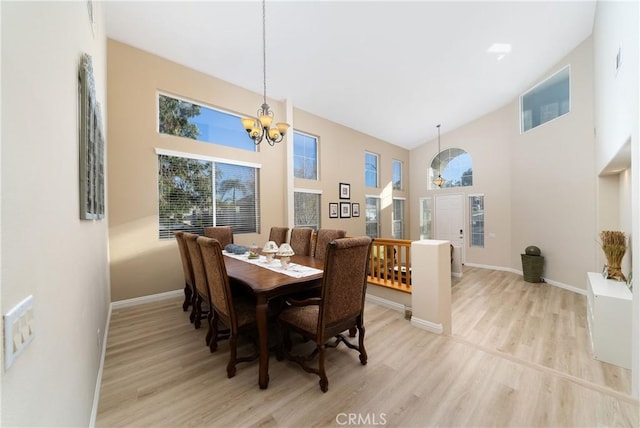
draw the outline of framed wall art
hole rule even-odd
[[[344,183],[339,183],[339,198],[342,199],[350,199],[350,184]]]
[[[81,60],[78,77],[79,91],[78,90],[79,106],[79,186],[80,218],[85,220],[100,219],[104,218],[105,212],[104,152],[105,145],[101,109],[96,100],[91,55],[83,54]]]
[[[340,217],[343,218],[350,218],[351,216],[351,204],[347,202],[341,202],[340,205]]]
[[[360,216],[359,207],[360,209],[359,203],[352,203],[351,212],[351,216],[354,217],[358,217]]]
[[[338,203],[329,203],[329,217],[332,218],[338,218]]]

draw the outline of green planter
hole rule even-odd
[[[544,260],[544,256],[536,256],[524,254],[521,254],[523,270],[523,275],[524,281],[532,283],[538,283],[543,282],[542,276]]]

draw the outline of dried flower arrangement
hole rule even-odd
[[[607,278],[622,281],[627,281],[621,269],[621,263],[627,249],[625,233],[619,231],[601,231],[600,233],[601,245],[607,260]]]

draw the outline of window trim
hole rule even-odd
[[[403,161],[396,159],[392,159],[392,190],[404,191],[404,177],[403,179],[404,172],[404,168]],[[400,165],[400,181],[399,188],[395,188],[395,182],[393,181],[394,175],[394,171],[393,167],[396,162]]]
[[[208,156],[199,154],[171,150],[155,147],[154,149],[156,162],[160,155],[184,158],[210,162],[213,164],[213,184],[215,187],[215,164],[218,163],[254,168],[259,172],[262,166],[263,165],[255,163]],[[160,215],[158,208],[160,197],[160,190],[156,180],[156,215],[159,220]],[[259,198],[256,204],[256,208],[259,212],[262,201]],[[213,215],[213,224],[216,224],[217,219],[215,209]],[[158,240],[163,241],[169,239],[173,239],[173,237],[163,238],[158,236]],[[259,187],[261,185],[261,181],[257,179]],[[260,233],[258,227],[258,232],[254,233]],[[259,192],[260,195],[263,192]]]
[[[298,177],[295,176],[295,168],[293,168],[293,173],[294,179],[307,180],[316,181],[316,182],[320,181],[320,137],[303,131],[295,130],[292,132],[294,133],[292,141],[295,140],[295,135],[296,133],[307,137],[314,138],[316,142],[316,179],[312,178]],[[295,143],[292,146],[292,166],[295,162]]]
[[[366,227],[368,223],[366,218],[367,200],[368,198],[372,198],[377,200],[377,218],[376,222],[377,226],[377,230],[376,237],[380,238],[382,226],[381,220],[382,212],[381,201],[382,203],[382,197],[379,195],[365,194],[364,200],[365,220],[365,235],[366,233]]]
[[[401,226],[401,230],[402,238],[394,238],[392,239],[404,239],[405,234],[405,230],[406,206],[406,197],[392,197],[392,228],[391,232],[393,238],[393,231],[394,229],[393,227],[395,222],[400,222]],[[402,220],[395,220],[395,208],[394,204],[396,200],[403,202],[402,207]]]
[[[365,166],[364,170],[365,174],[365,183],[364,183],[366,188],[380,188],[380,155],[376,153],[375,153],[365,150]],[[367,185],[366,180],[366,175],[367,171],[366,166],[366,158],[367,154],[372,155],[376,157],[376,183],[375,187],[369,186]]]
[[[228,110],[200,101],[195,100],[181,95],[176,95],[169,92],[158,90],[156,90],[155,106],[156,110],[156,124],[155,131],[158,135],[172,137],[185,138],[178,136],[160,132],[160,96],[170,97],[178,100],[190,103],[236,117],[239,121],[248,115]],[[259,145],[254,144],[256,150],[248,150],[232,146],[222,145],[223,147],[228,147],[233,149],[244,150],[250,153],[255,153],[259,152]],[[195,139],[194,141],[210,144],[221,145],[218,143],[199,140]]]
[[[544,79],[540,81],[523,92],[519,97],[519,125],[520,135],[523,135],[546,124],[553,122],[562,117],[572,112],[572,87],[571,83],[572,81],[571,64],[567,64],[556,71]],[[527,130],[524,130],[523,115],[523,97],[531,92],[565,70],[568,69],[569,89],[569,93],[568,97],[569,101],[569,108],[567,112],[552,119]]]
[[[485,193],[468,193],[467,196],[467,202],[469,206],[468,210],[469,220],[468,227],[469,225],[469,238],[468,242],[470,248],[486,248],[486,235],[484,226],[486,225],[485,199]],[[482,209],[483,216],[482,220],[483,224],[483,245],[473,245],[473,236],[474,235],[472,221],[472,209],[471,198],[474,197],[482,197]]]

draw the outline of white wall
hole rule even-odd
[[[633,327],[632,388],[634,397],[640,397],[640,295],[637,276],[640,270],[640,183],[639,84],[640,69],[638,63],[640,10],[638,2],[607,2],[599,1],[597,5],[594,23],[594,86],[595,106],[594,113],[596,133],[596,162],[594,173],[599,175],[607,168],[628,141],[632,142],[630,159],[631,171],[622,173],[620,179],[619,203],[608,210],[606,206],[599,207],[602,224],[610,218],[609,212],[615,212],[621,228],[631,226],[631,245],[632,269],[636,276],[633,299]],[[616,56],[620,50],[622,54],[622,65],[617,72],[615,66]],[[622,211],[629,210],[628,198],[631,197],[631,214],[628,218]]]
[[[100,358],[97,330],[104,334],[109,302],[107,242],[107,221],[79,221],[78,158],[78,66],[82,52],[92,54],[98,101],[104,104],[106,86],[106,40],[100,2],[94,2],[95,36],[89,23],[87,1],[73,2],[2,2],[2,163],[1,167],[2,221],[2,289],[1,293],[3,314],[30,294],[34,297],[35,338],[7,371],[2,373],[1,426],[85,426],[89,424]]]
[[[450,193],[483,194],[485,202],[485,248],[466,248],[466,263],[518,271],[522,269],[520,255],[528,245],[538,245],[546,259],[544,276],[558,284],[580,289],[586,288],[585,274],[594,265],[596,249],[595,222],[595,193],[593,123],[593,84],[592,40],[588,38],[530,85],[533,85],[571,63],[571,84],[572,108],[569,114],[532,130],[523,135],[519,134],[519,100],[515,99],[505,106],[457,129],[443,133],[441,140],[441,148],[459,147],[468,152],[473,159],[473,186],[463,188],[428,190],[428,168],[437,151],[437,141],[431,141],[411,151],[410,161],[411,201],[411,239],[419,239],[419,198]]]

